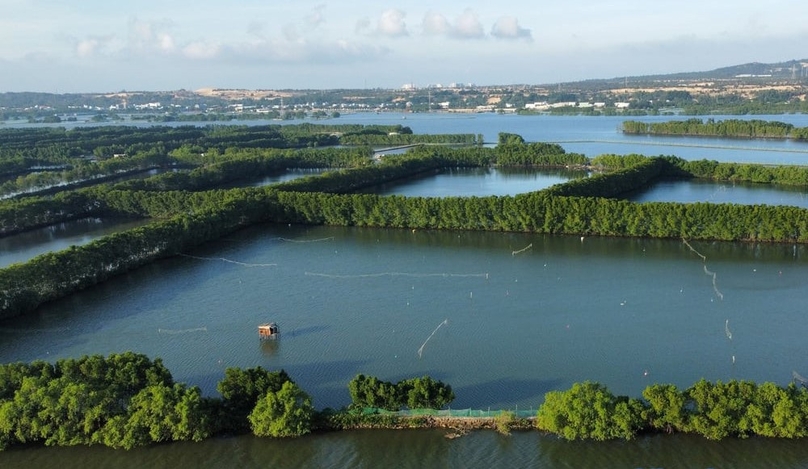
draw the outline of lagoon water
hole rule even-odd
[[[303,177],[316,176],[324,173],[330,171],[329,169],[318,169],[290,168],[275,174],[268,175],[257,178],[238,181],[223,186],[220,188],[243,187],[259,187],[286,182]]]
[[[688,203],[701,202],[721,204],[729,203],[749,205],[783,205],[808,208],[808,192],[805,187],[747,183],[743,182],[719,182],[700,180],[661,180],[650,186],[626,195],[626,199],[636,202],[673,202]]]
[[[620,130],[624,121],[631,120],[646,122],[666,122],[672,120],[687,120],[689,116],[611,116],[605,117],[567,116],[522,116],[510,114],[500,115],[491,113],[479,114],[455,114],[445,113],[423,114],[400,114],[394,113],[378,114],[363,113],[346,115],[326,122],[337,124],[341,123],[403,125],[408,126],[416,133],[459,133],[482,134],[486,142],[496,143],[499,131],[520,134],[527,141],[552,142],[561,144],[568,152],[580,153],[592,158],[601,154],[625,154],[636,153],[649,156],[664,155],[673,155],[689,160],[709,159],[724,162],[786,164],[808,165],[808,143],[788,140],[762,140],[624,135]],[[789,123],[797,127],[808,127],[808,115],[803,114],[764,116],[708,116],[716,120],[739,119],[756,119]]]
[[[177,380],[199,386],[210,395],[227,366],[283,368],[312,395],[317,408],[347,405],[347,382],[359,372],[392,381],[427,374],[451,384],[458,396],[451,408],[535,410],[547,391],[568,389],[575,381],[598,380],[617,394],[638,396],[646,385],[660,381],[686,387],[700,380],[748,379],[788,384],[793,370],[805,373],[808,326],[802,310],[808,287],[804,277],[804,246],[690,242],[707,263],[681,241],[562,237],[522,234],[448,232],[264,225],[251,228],[177,258],[162,261],[40,309],[33,315],[0,323],[0,360],[7,361],[62,358],[133,350],[162,358]],[[553,461],[578,461],[585,466],[635,461],[650,444],[665,447],[668,460],[637,459],[631,467],[667,467],[686,461],[680,451],[709,454],[705,467],[754,467],[726,464],[721,447],[755,448],[747,457],[808,458],[808,448],[781,442],[711,443],[694,438],[651,437],[633,442],[572,444],[529,433],[506,438],[484,434],[449,442],[433,432],[414,432],[402,440],[385,432],[358,432],[287,442],[262,443],[246,437],[140,450],[135,455],[187,453],[219,462],[228,456],[219,453],[244,447],[256,467],[275,460],[282,467],[298,467],[301,456],[281,458],[265,448],[304,448],[313,466],[346,467],[346,461],[378,461],[391,455],[383,446],[405,441],[450,462],[446,467],[467,467],[463,449],[473,440],[504,457],[517,445],[525,464],[559,468]],[[82,461],[124,460],[127,454],[97,449],[42,449],[2,452],[0,461],[16,461],[30,454],[70,454]],[[255,325],[272,319],[282,327],[280,340],[259,342]],[[401,449],[403,467],[422,464],[421,452]],[[784,446],[793,452],[776,455]]]
[[[808,374],[804,299],[808,293],[805,271],[805,246],[691,242],[667,240],[561,237],[526,234],[453,232],[263,225],[247,229],[183,255],[153,264],[19,318],[0,322],[0,361],[62,358],[131,350],[162,358],[176,378],[213,395],[226,366],[284,368],[314,399],[315,407],[339,407],[349,402],[347,382],[360,372],[392,381],[427,374],[451,384],[458,396],[451,408],[535,410],[547,391],[568,389],[574,381],[599,381],[615,393],[636,396],[650,383],[672,383],[684,388],[699,380],[747,379],[788,384],[792,371]],[[441,431],[377,431],[340,433],[277,441],[249,437],[219,438],[196,444],[172,444],[126,452],[97,448],[17,448],[0,454],[1,467],[632,467],[808,467],[808,448],[803,441],[756,439],[713,442],[690,436],[654,436],[630,442],[570,443],[529,431],[504,437],[492,432],[475,432],[455,440],[445,439]],[[485,129],[511,131],[536,141],[548,128],[563,129],[575,119],[491,115]],[[475,116],[441,117],[407,118],[414,131],[476,133]],[[793,151],[731,149],[723,153],[771,160],[806,157]],[[580,118],[594,127],[578,140],[601,140],[597,128],[620,140],[611,118]],[[259,342],[255,325],[274,320],[282,327],[280,340]],[[438,130],[431,119],[453,123]],[[713,152],[701,147],[680,147],[686,150]],[[563,132],[582,132],[579,124]],[[795,143],[769,142],[775,148]]]
[[[576,178],[588,177],[587,171],[579,170],[555,169],[487,168],[450,168],[429,174],[387,183],[369,188],[363,191],[380,195],[398,195],[410,197],[469,197],[499,196],[514,195],[542,190],[556,184],[560,184]]]
[[[115,232],[131,229],[146,224],[149,220],[127,219],[112,219],[87,218],[63,223],[0,238],[0,267],[6,267],[12,264],[25,262],[40,254],[66,249],[71,246],[79,246]]]

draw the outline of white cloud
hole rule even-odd
[[[399,37],[408,35],[406,24],[404,21],[405,13],[397,9],[390,9],[383,12],[378,22],[377,31],[379,34],[390,37]]]
[[[222,48],[217,44],[212,44],[205,42],[193,42],[186,45],[182,48],[182,55],[188,59],[201,60],[206,60],[216,58],[221,54]]]
[[[114,41],[114,36],[108,35],[110,36],[93,36],[80,40],[76,41],[75,50],[75,54],[80,58],[91,58],[106,52],[110,45]]]
[[[98,39],[90,38],[91,39],[86,39],[79,42],[76,47],[76,54],[81,58],[94,56],[99,43]]]
[[[497,38],[504,39],[523,39],[528,41],[532,41],[532,37],[531,30],[520,27],[517,18],[510,16],[506,16],[504,17],[500,17],[493,26],[491,31],[491,35]]]
[[[175,48],[174,41],[173,37],[166,33],[162,33],[158,35],[159,44],[159,48],[164,52],[168,53],[173,52]]]
[[[477,14],[472,9],[466,9],[456,20],[452,31],[452,35],[459,38],[482,38],[484,35],[483,27],[478,18]]]
[[[433,11],[428,11],[423,19],[422,26],[423,32],[428,35],[443,35],[448,34],[451,30],[451,26],[448,21],[443,15]]]
[[[432,11],[427,12],[422,23],[422,30],[425,35],[443,35],[459,39],[476,39],[483,38],[485,34],[484,29],[476,13],[470,9],[466,9],[462,14],[458,16],[453,24],[448,21],[445,16],[439,13]]]
[[[257,66],[271,64],[323,64],[363,62],[374,61],[390,52],[384,47],[341,39],[330,41],[314,41],[303,38],[291,41],[284,37],[280,37],[247,43],[243,42],[226,45],[203,43],[198,43],[192,48],[187,48],[184,52],[184,57],[205,60],[220,60],[233,64],[252,66]]]
[[[168,31],[172,25],[169,21],[156,22],[150,21],[142,21],[134,18],[129,21],[129,39],[128,48],[134,52],[151,53],[157,52],[165,54],[174,52],[175,48],[175,41],[172,35]]]

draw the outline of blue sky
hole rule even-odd
[[[169,0],[2,0],[0,11],[0,91],[91,92],[217,88],[277,89],[395,88],[410,82],[417,86],[454,83],[497,84],[541,84],[588,79],[705,70],[744,63],[808,59],[808,2],[801,0],[748,1],[676,0],[456,1],[399,0],[396,4],[375,1]]]

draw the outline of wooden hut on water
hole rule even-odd
[[[279,329],[276,323],[273,322],[269,323],[265,323],[258,326],[259,339],[269,339],[276,338],[279,333]]]

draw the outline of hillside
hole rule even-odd
[[[391,89],[275,90],[268,89],[254,90],[219,88],[205,88],[194,91],[120,91],[116,93],[56,94],[42,93],[0,93],[0,121],[26,119],[30,122],[60,122],[80,114],[94,114],[97,121],[121,120],[120,115],[139,115],[141,119],[157,119],[161,122],[176,120],[183,114],[205,115],[205,120],[227,120],[260,113],[262,118],[291,118],[320,117],[336,112],[385,111],[408,112],[442,111],[459,112],[512,112],[550,109],[554,112],[601,114],[617,112],[638,115],[663,112],[669,108],[683,109],[686,114],[776,114],[786,112],[808,112],[808,59],[767,64],[755,62],[696,72],[597,79],[566,83],[443,87],[439,85],[422,88]],[[601,109],[594,109],[595,103],[601,103]],[[588,106],[579,109],[578,102]],[[618,102],[623,106],[618,112]]]

